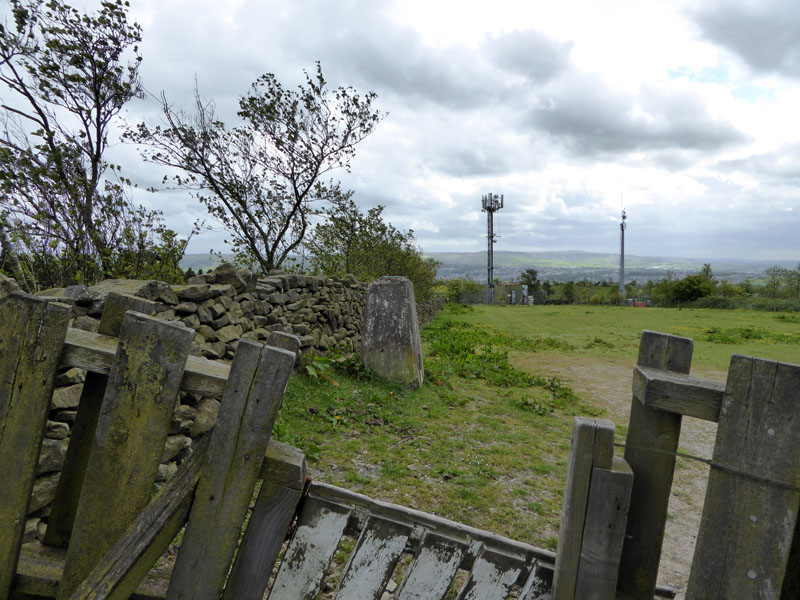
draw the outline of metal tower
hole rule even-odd
[[[619,291],[625,298],[626,294],[624,284],[624,237],[626,226],[626,213],[623,208],[622,212],[620,225],[621,235],[620,265],[619,272]]]
[[[487,284],[487,304],[492,304],[494,298],[493,267],[493,246],[496,241],[493,229],[493,213],[503,207],[503,195],[489,194],[482,196],[482,212],[487,212],[488,224],[488,261]]]

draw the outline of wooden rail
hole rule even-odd
[[[108,375],[116,351],[117,339],[113,337],[91,332],[69,328],[65,339],[60,361],[63,366],[75,367],[101,374]],[[217,398],[221,398],[230,370],[230,365],[190,355],[187,360],[180,386],[181,390],[194,394]]]

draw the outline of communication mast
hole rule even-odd
[[[503,195],[489,194],[482,196],[482,212],[487,212],[488,224],[488,261],[487,284],[487,304],[492,304],[494,297],[493,256],[493,246],[496,241],[493,229],[493,213],[503,208]]]
[[[626,226],[626,212],[624,208],[622,212],[620,225],[621,235],[620,266],[619,271],[619,292],[625,297],[626,293],[624,285],[624,237]]]

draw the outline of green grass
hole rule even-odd
[[[800,363],[799,322],[768,313],[710,310],[642,309],[619,307],[528,307],[452,307],[442,312],[422,334],[426,376],[423,388],[413,391],[381,382],[354,360],[317,359],[291,380],[276,428],[276,437],[305,450],[314,477],[385,500],[423,510],[546,548],[555,548],[573,419],[577,415],[603,416],[603,411],[555,378],[536,371],[544,354],[553,362],[569,360],[617,367],[635,363],[641,331],[649,329],[695,338],[694,368],[725,371],[732,352]],[[626,422],[616,424],[619,442],[625,439]]]
[[[466,323],[489,325],[500,331],[522,336],[536,336],[550,338],[569,345],[574,349],[570,352],[607,359],[617,359],[635,362],[642,330],[651,330],[694,338],[693,366],[726,371],[732,353],[748,355],[791,363],[800,364],[800,322],[794,314],[706,309],[685,309],[588,306],[542,306],[494,307],[476,306],[473,310],[449,316]]]

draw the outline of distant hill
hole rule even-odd
[[[618,280],[619,255],[610,253],[594,253],[579,251],[537,252],[519,252],[499,251],[494,253],[494,274],[502,281],[513,281],[527,268],[537,268],[541,280],[563,281],[587,279],[591,281]],[[797,261],[759,261],[740,259],[693,259],[670,257],[644,257],[629,255],[625,257],[625,281],[637,281],[658,280],[666,276],[667,271],[671,271],[678,277],[699,271],[705,263],[710,263],[715,276],[734,282],[761,277],[766,269],[776,264],[788,268],[797,267]],[[487,278],[487,252],[465,252],[461,253],[424,253],[429,257],[441,262],[437,277],[444,279],[468,276],[481,283]]]
[[[235,255],[231,254],[214,254],[206,253],[204,254],[186,254],[180,262],[180,267],[185,270],[191,268],[196,272],[201,268],[203,271],[212,270],[223,261],[233,261]]]
[[[541,280],[562,281],[587,279],[591,281],[617,281],[619,256],[612,253],[593,253],[580,251],[526,252],[496,251],[494,255],[494,275],[502,281],[513,281],[527,268],[537,268]],[[643,283],[649,280],[660,281],[670,270],[678,277],[699,271],[705,263],[710,263],[715,277],[737,283],[747,279],[759,279],[767,268],[776,265],[787,268],[795,268],[799,261],[773,261],[734,259],[694,259],[670,257],[644,257],[629,255],[625,259],[626,272],[625,280]],[[426,257],[433,258],[441,263],[436,277],[447,279],[467,276],[479,282],[485,282],[487,270],[487,257],[485,252],[455,252],[425,253]],[[180,264],[183,269],[204,270],[212,269],[224,260],[233,261],[233,255],[187,254]]]

